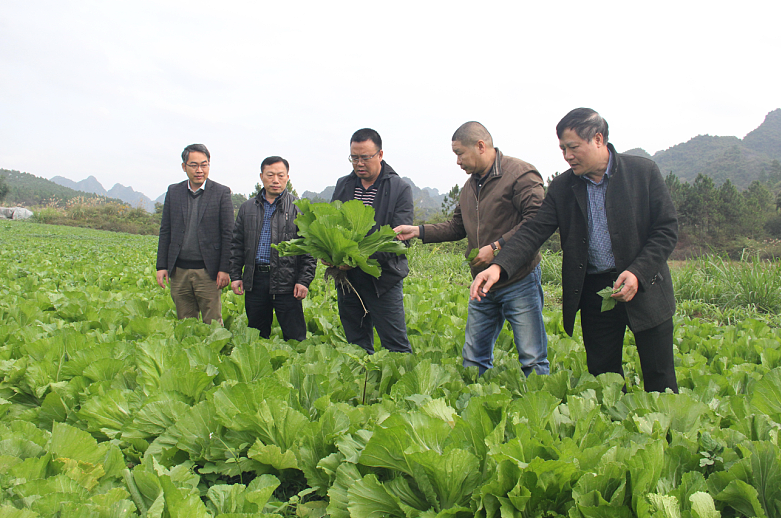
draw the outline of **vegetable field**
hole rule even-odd
[[[410,249],[411,276],[404,282],[407,323],[414,355],[378,351],[373,357],[343,341],[333,286],[325,286],[320,270],[305,303],[310,339],[285,343],[276,328],[268,341],[247,329],[242,298],[226,291],[223,297],[225,328],[176,319],[172,300],[154,281],[155,238],[28,223],[0,222],[0,517],[236,517],[249,516],[578,518],[617,517],[708,518],[742,516],[781,518],[781,331],[763,319],[733,319],[730,326],[679,315],[676,319],[676,363],[681,395],[643,393],[638,357],[629,332],[625,343],[625,380],[616,375],[589,376],[581,339],[564,335],[557,301],[545,308],[552,376],[523,378],[508,330],[499,335],[494,368],[481,377],[460,364],[470,278],[462,256],[420,246]],[[543,279],[556,279],[556,256],[546,257]],[[553,280],[544,290],[555,299],[558,288]],[[689,306],[715,304],[716,298],[685,303]]]

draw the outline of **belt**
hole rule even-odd
[[[267,273],[271,272],[270,271],[270,264],[256,264],[255,267],[256,271]]]

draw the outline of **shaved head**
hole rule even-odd
[[[475,121],[471,121],[465,123],[459,127],[453,135],[451,141],[458,141],[465,146],[473,146],[477,144],[477,142],[482,140],[488,148],[493,148],[493,143],[492,138],[489,132],[481,123]]]

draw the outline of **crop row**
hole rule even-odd
[[[647,394],[641,390],[639,361],[629,333],[625,345],[625,380],[617,375],[589,376],[581,339],[563,334],[560,311],[545,309],[552,376],[522,376],[509,332],[503,331],[497,343],[495,367],[482,376],[460,366],[468,277],[459,257],[441,253],[436,266],[428,249],[411,250],[412,274],[405,283],[407,322],[414,355],[379,352],[371,357],[345,342],[338,321],[334,289],[316,279],[305,305],[310,338],[300,343],[258,339],[257,332],[246,327],[242,297],[224,296],[225,327],[176,320],[170,296],[153,282],[154,239],[32,224],[6,224],[0,232],[0,516],[191,517],[283,516],[400,517],[664,516],[673,517],[781,516],[781,331],[755,319],[725,327],[684,317],[676,318],[676,365],[681,394]]]

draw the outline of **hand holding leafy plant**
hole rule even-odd
[[[295,220],[300,238],[272,245],[278,251],[280,256],[285,256],[309,254],[330,264],[325,274],[325,279],[334,278],[337,284],[343,287],[348,286],[358,294],[349,282],[343,267],[358,268],[378,279],[381,273],[379,262],[371,256],[377,252],[388,252],[400,255],[406,253],[406,246],[394,238],[396,234],[389,225],[382,226],[375,232],[368,234],[375,225],[375,212],[373,207],[366,206],[359,200],[352,200],[344,203],[337,201],[330,203],[312,203],[307,199],[302,199],[295,202],[301,211]]]
[[[614,308],[616,304],[616,300],[611,296],[614,294],[619,292],[624,287],[624,284],[615,289],[608,286],[596,293],[602,297],[601,313],[602,312],[608,311]]]
[[[375,224],[373,207],[366,206],[359,200],[353,200],[343,203],[336,201],[332,203],[311,203],[307,198],[294,202],[302,211],[295,221],[298,227],[299,238],[271,246],[278,250],[280,256],[285,256],[309,254],[328,263],[336,268],[340,266],[358,267],[370,275],[378,278],[381,273],[379,262],[369,256],[377,252],[390,252],[400,255],[407,252],[404,244],[395,239],[396,234],[389,225],[382,226],[377,232],[367,235]]]
[[[479,248],[478,247],[474,248],[473,248],[465,259],[465,263],[471,264],[472,262],[477,256],[479,252]]]

